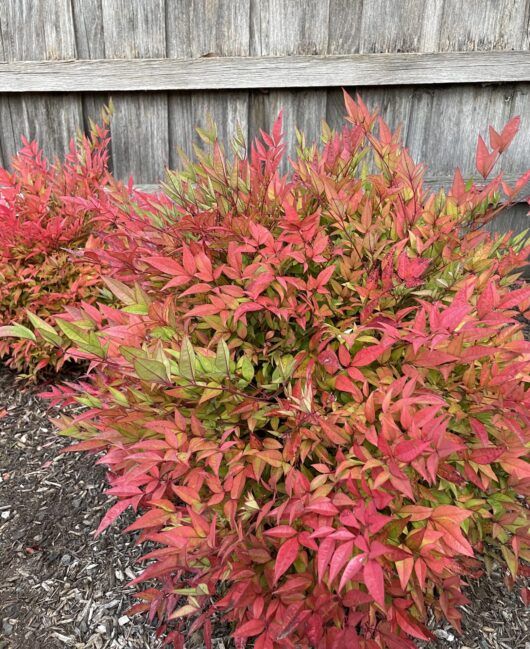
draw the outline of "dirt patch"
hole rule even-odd
[[[74,454],[59,455],[59,451],[70,442],[53,434],[48,406],[36,397],[36,389],[22,390],[11,372],[0,366],[0,649],[56,649],[67,647],[78,649],[156,649],[161,646],[155,635],[155,631],[143,617],[128,618],[124,613],[132,603],[131,592],[124,585],[141,571],[135,562],[141,554],[131,535],[122,535],[116,526],[96,540],[91,533],[97,527],[106,507],[104,469],[94,465],[94,457]],[[530,649],[530,609],[525,608],[517,593],[508,591],[504,585],[501,570],[497,570],[490,578],[484,578],[472,584],[467,593],[471,602],[464,610],[464,635],[460,637],[447,625],[431,623],[438,640],[424,645],[430,649]],[[226,629],[220,627],[215,645],[219,649],[231,647]],[[201,647],[200,639],[194,637],[189,646]]]

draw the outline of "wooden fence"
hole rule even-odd
[[[530,166],[530,0],[1,0],[0,15],[0,159],[5,166],[18,147],[20,134],[39,140],[48,155],[63,153],[74,130],[85,127],[112,95],[115,111],[112,127],[112,160],[115,173],[125,179],[131,174],[140,185],[159,181],[165,167],[178,165],[177,146],[189,153],[196,138],[193,129],[211,113],[225,142],[234,135],[237,123],[250,139],[262,128],[267,130],[281,107],[288,134],[297,126],[311,139],[317,137],[323,117],[332,126],[340,125],[344,111],[340,87],[360,94],[369,106],[378,105],[392,127],[402,123],[404,136],[415,158],[429,163],[428,181],[434,186],[446,185],[456,164],[471,176],[477,135],[491,124],[500,128],[512,115],[521,115],[524,127],[502,164],[509,180]],[[505,218],[501,228],[525,228],[527,207],[521,204]]]

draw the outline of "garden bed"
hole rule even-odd
[[[104,512],[106,498],[103,493],[105,472],[103,467],[94,466],[94,458],[75,454],[59,455],[59,451],[69,442],[53,435],[46,404],[35,396],[35,388],[24,392],[15,384],[14,374],[2,368],[0,372],[0,533],[0,607],[2,648],[25,649],[72,647],[82,649],[157,648],[153,629],[140,618],[130,619],[124,613],[132,602],[124,585],[138,573],[139,569],[135,562],[141,553],[132,536],[122,535],[116,527],[96,540],[92,534]]]
[[[128,618],[124,613],[132,602],[131,593],[124,585],[141,570],[136,562],[141,553],[132,535],[123,535],[115,525],[96,540],[92,534],[105,510],[105,473],[103,467],[94,466],[94,457],[74,454],[58,455],[68,441],[53,435],[46,404],[36,396],[36,389],[22,390],[15,382],[15,374],[0,367],[0,589],[1,649],[57,649],[63,647],[82,649],[155,649],[161,645],[155,640],[154,629],[143,617]],[[453,647],[457,649],[529,649],[530,609],[524,607],[517,593],[506,590],[499,570],[490,578],[484,578],[471,585],[467,594],[472,603],[464,609],[464,634],[460,639],[449,626],[434,627],[438,640],[427,645],[432,648]],[[219,638],[214,646],[220,649],[232,644]]]

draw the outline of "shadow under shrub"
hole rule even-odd
[[[290,177],[277,171],[283,152],[280,121],[253,146],[248,160],[237,145],[233,160],[226,159],[212,134],[212,146],[181,172],[168,174],[165,197],[146,198],[141,208],[109,206],[105,215],[117,230],[104,249],[92,253],[110,270],[106,282],[121,306],[88,305],[71,309],[61,328],[69,356],[91,361],[87,381],[55,388],[46,395],[54,402],[82,402],[89,409],[76,419],[63,418],[60,431],[81,441],[71,449],[105,451],[101,461],[109,467],[110,495],[118,499],[101,522],[100,532],[130,506],[140,513],[130,530],[140,530],[140,542],[153,541],[158,547],[145,556],[150,562],[139,581],[156,579],[158,585],[141,592],[135,611],[147,611],[175,647],[183,647],[184,633],[203,628],[206,647],[211,645],[212,619],[220,613],[232,623],[239,648],[250,638],[257,649],[292,647],[402,649],[431,636],[425,625],[429,608],[459,629],[463,584],[494,561],[506,562],[512,584],[520,573],[520,561],[529,559],[529,516],[524,502],[530,483],[528,456],[530,343],[524,341],[517,315],[530,307],[530,289],[518,280],[529,251],[522,238],[489,234],[481,229],[522,189],[529,175],[510,188],[498,176],[483,186],[465,183],[457,170],[451,190],[432,195],[423,188],[423,167],[415,164],[394,133],[362,104],[346,96],[347,124],[340,133],[324,128],[324,148],[302,144]],[[518,128],[513,119],[500,134],[490,131],[490,148],[480,139],[476,166],[485,177]]]

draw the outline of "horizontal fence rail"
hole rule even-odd
[[[194,90],[224,90],[263,88],[287,88],[357,86],[375,86],[517,82],[530,81],[530,52],[520,51],[366,54],[327,56],[315,55],[302,55],[267,57],[205,57],[189,59],[127,59],[23,61],[0,63],[0,87],[4,93],[47,92],[76,92]]]

